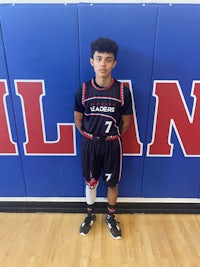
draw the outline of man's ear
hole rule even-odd
[[[116,67],[117,63],[116,59],[113,65],[113,69]]]
[[[92,67],[94,66],[93,61],[94,61],[93,58],[90,58],[90,63]]]

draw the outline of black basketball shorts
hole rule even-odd
[[[86,183],[89,184],[91,180],[98,182],[101,176],[108,187],[113,187],[117,185],[119,181],[121,176],[122,162],[122,144],[120,136],[117,139],[113,140],[96,139],[92,140],[84,136],[82,138],[82,161],[83,175],[86,180]]]

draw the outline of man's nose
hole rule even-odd
[[[101,65],[104,66],[105,66],[106,62],[106,60],[104,59],[101,60]]]

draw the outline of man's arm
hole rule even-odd
[[[132,117],[131,113],[130,115],[122,115],[121,119],[122,119],[121,135],[122,137],[123,135],[128,129],[130,125],[131,115]]]
[[[80,133],[82,134],[81,128],[83,119],[83,113],[82,113],[75,111],[74,112],[74,118],[75,124]]]

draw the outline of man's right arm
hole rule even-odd
[[[82,134],[81,125],[82,127],[83,117],[83,113],[77,112],[78,111],[74,111],[74,118],[75,124],[80,133]]]

